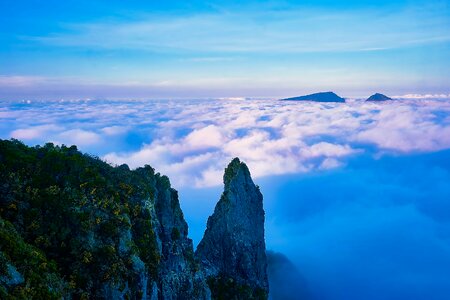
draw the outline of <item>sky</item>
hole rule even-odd
[[[298,270],[291,275],[283,271],[284,276],[303,282],[289,286],[307,289],[300,294],[312,295],[312,299],[336,300],[383,299],[447,299],[450,291],[450,95],[421,95],[411,94],[391,101],[376,103],[366,102],[362,99],[351,99],[344,103],[324,103],[242,99],[148,100],[0,101],[0,139],[18,138],[30,146],[51,141],[57,144],[76,145],[81,151],[96,155],[114,165],[126,163],[133,168],[147,164],[169,177],[173,187],[179,191],[180,203],[189,226],[189,235],[196,245],[202,237],[208,216],[212,214],[223,188],[222,179],[224,167],[236,156],[247,164],[254,180],[261,187],[266,215],[265,232],[267,249],[284,254]],[[296,295],[299,290],[283,292]]]
[[[116,98],[120,99],[234,97],[285,97],[318,91],[333,90],[345,97],[365,97],[377,91],[395,95],[441,93],[450,93],[450,5],[448,1],[423,1],[419,0],[395,1],[333,1],[327,0],[303,1],[109,1],[4,0],[0,2],[0,98],[9,100],[44,99]]]

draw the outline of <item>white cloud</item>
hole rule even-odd
[[[450,94],[408,94],[404,95],[395,96],[392,98],[407,99],[448,99],[450,98]]]
[[[122,134],[126,132],[127,131],[127,127],[121,126],[108,126],[110,127],[105,127],[100,130],[105,134],[110,136]]]
[[[334,144],[326,142],[321,142],[300,150],[303,157],[318,157],[322,156],[331,157],[339,157],[349,155],[357,152],[348,145],[342,145]]]
[[[97,133],[80,129],[72,129],[60,133],[58,137],[61,142],[67,144],[67,145],[71,145],[73,144],[83,146],[95,144],[99,143],[101,140],[101,136]]]
[[[195,180],[195,186],[197,187],[201,187],[216,186],[222,184],[223,173],[223,169],[219,169],[215,167],[210,167],[205,170],[201,172],[201,176]]]
[[[41,125],[24,128],[22,128],[14,130],[10,133],[10,137],[13,138],[21,140],[31,140],[43,137],[51,132],[55,132],[59,130],[63,129],[63,127],[53,124],[44,124],[46,125]]]
[[[356,140],[368,142],[376,144],[380,148],[395,150],[404,152],[415,151],[429,151],[445,149],[450,147],[450,124],[447,122],[440,122],[436,120],[437,116],[430,111],[428,106],[423,106],[416,107],[413,105],[403,105],[397,105],[385,107],[377,114],[372,117],[373,123],[369,125],[365,128],[356,132],[355,136]],[[450,111],[448,104],[442,104],[440,109],[444,114],[448,115]]]
[[[323,9],[313,9],[294,5],[288,8],[276,9],[259,3],[257,7],[252,7],[245,9],[241,6],[236,11],[202,13],[193,15],[147,15],[138,20],[128,20],[124,22],[102,22],[83,24],[74,24],[67,26],[57,34],[30,38],[48,44],[63,46],[79,46],[99,49],[134,49],[158,51],[164,50],[189,51],[200,51],[214,54],[210,57],[196,58],[190,60],[207,61],[229,60],[228,56],[216,56],[225,53],[288,53],[334,51],[374,51],[448,41],[450,37],[446,28],[447,23],[441,9],[429,7],[391,11],[384,9],[356,10],[339,12]]]
[[[117,165],[126,163],[130,165],[130,167],[135,168],[146,165],[147,164],[151,164],[155,167],[159,167],[166,162],[165,156],[169,156],[169,149],[161,145],[151,144],[153,145],[145,145],[138,151],[130,153],[124,153],[120,154],[113,152],[106,154],[104,157],[105,160],[111,163],[117,164]]]
[[[320,164],[319,169],[320,169],[324,170],[336,168],[341,166],[343,164],[336,159],[334,158],[327,158]]]
[[[50,141],[57,141],[67,144],[77,144],[80,149],[100,156],[114,164],[127,163],[133,168],[149,164],[159,172],[169,175],[175,186],[208,186],[220,184],[224,167],[234,157],[239,157],[246,162],[255,178],[277,174],[308,172],[343,167],[347,158],[369,151],[374,154],[394,152],[398,154],[421,151],[435,151],[450,148],[450,102],[427,98],[421,99],[398,100],[387,103],[370,103],[355,101],[343,104],[304,103],[267,100],[242,100],[138,101],[48,102],[43,107],[40,103],[27,105],[26,109],[15,111],[14,120],[10,118],[10,114],[0,115],[1,124],[9,124],[6,132],[0,132],[3,138],[13,137],[28,141],[43,143]],[[36,120],[46,120],[45,125],[36,125]]]
[[[40,84],[48,80],[47,79],[47,78],[35,76],[10,76],[0,75],[0,86],[8,86],[21,87],[29,85],[38,84]]]
[[[186,145],[192,149],[199,149],[213,147],[219,147],[223,145],[225,141],[225,137],[219,127],[214,125],[211,125],[195,130],[186,136],[185,141]]]

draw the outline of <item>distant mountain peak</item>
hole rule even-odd
[[[376,93],[374,94],[367,99],[366,101],[384,101],[391,100],[393,99],[383,94],[380,93]]]
[[[288,98],[282,99],[280,100],[291,101],[304,101],[325,102],[336,102],[341,103],[345,102],[345,99],[330,91],[326,92],[321,92],[307,95]]]

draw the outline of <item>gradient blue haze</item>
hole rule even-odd
[[[450,155],[448,150],[442,152],[401,157],[386,157],[375,161],[367,155],[352,160],[345,169],[323,172],[316,174],[270,177],[256,180],[263,192],[267,219],[266,232],[268,249],[283,253],[294,262],[305,281],[310,299],[349,300],[360,300],[447,299],[450,293]],[[204,224],[200,218],[209,214],[213,207],[208,200],[220,196],[220,189],[194,190],[181,188],[180,196],[189,200],[184,203],[184,209],[189,219],[194,237],[199,241]],[[299,287],[291,286],[292,291],[296,292]],[[284,274],[288,279],[290,274]]]

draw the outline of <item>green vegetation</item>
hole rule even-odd
[[[225,171],[223,179],[225,185],[229,184],[234,177],[238,174],[239,170],[241,170],[245,173],[247,173],[250,177],[250,173],[246,164],[242,163],[236,156],[230,163],[225,170]]]
[[[0,262],[0,276],[4,279],[0,288],[0,299],[28,299],[32,298],[37,299],[59,299],[67,290],[67,286],[58,273],[55,261],[48,260],[43,252],[37,248],[23,241],[21,237],[10,222],[0,219],[0,239],[1,243]],[[26,279],[26,284],[17,284],[8,289],[2,284],[6,281],[10,281],[12,276],[8,271],[8,265],[13,267],[19,271]]]
[[[0,298],[10,298],[59,299],[67,295],[77,298],[100,297],[104,287],[113,287],[121,291],[126,285],[133,286],[133,257],[139,257],[145,264],[146,272],[155,279],[157,275],[157,267],[160,259],[150,209],[154,202],[157,181],[161,181],[161,176],[148,166],[132,171],[125,165],[113,167],[97,158],[80,153],[76,147],[56,146],[50,143],[44,146],[28,147],[16,140],[0,141]],[[8,266],[13,266],[23,278],[23,282],[8,283]],[[168,179],[162,178],[163,183],[171,188]]]
[[[240,158],[234,158],[230,163],[225,170],[223,180],[225,185],[229,183],[231,180],[231,179],[235,177],[238,172],[240,167],[241,167],[241,163],[239,159]]]
[[[209,277],[207,282],[212,294],[212,298],[218,300],[266,300],[268,296],[265,290],[257,288],[258,289],[253,289],[247,285],[240,284],[233,279],[224,275],[220,275],[216,277]]]
[[[152,291],[155,281],[160,291],[167,287],[168,292],[157,296],[172,298],[187,297],[202,298],[207,288],[202,276],[201,267],[195,256],[191,242],[187,237],[188,228],[179,205],[178,194],[171,186],[168,178],[157,173],[149,166],[132,170],[126,165],[114,167],[95,157],[79,152],[75,146],[56,146],[50,143],[43,146],[29,147],[16,140],[0,140],[0,299],[105,299],[122,297],[126,299],[141,299],[145,290]],[[267,299],[266,291],[253,289],[226,277],[219,276],[208,280],[213,299]],[[225,181],[231,180],[244,166],[235,158],[225,172]],[[221,201],[228,201],[225,192]]]
[[[180,237],[180,233],[178,228],[174,227],[172,230],[171,235],[172,240],[175,241],[179,239]]]

